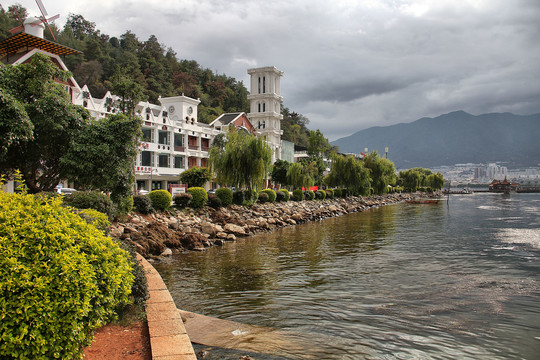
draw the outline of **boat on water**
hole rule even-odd
[[[411,199],[405,201],[408,203],[413,204],[436,204],[442,201],[444,199],[440,198],[415,198]]]

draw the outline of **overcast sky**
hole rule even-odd
[[[540,0],[269,0],[265,1],[231,0],[42,0],[50,15],[62,15],[55,23],[62,28],[69,13],[81,14],[109,36],[118,36],[131,29],[142,42],[153,34],[167,47],[173,48],[179,58],[197,61],[201,66],[241,80],[249,87],[247,68],[274,65],[285,73],[281,81],[285,107],[309,117],[309,129],[320,129],[331,141],[366,128],[413,121],[424,116],[431,117],[457,110],[464,110],[475,115],[490,112],[512,112],[518,114],[540,113]],[[20,3],[35,15],[39,10],[33,0],[3,1],[4,8],[15,2]]]

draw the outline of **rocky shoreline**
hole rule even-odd
[[[234,205],[227,207],[215,209],[208,207],[198,210],[190,209],[172,210],[167,213],[157,213],[146,215],[132,213],[124,222],[116,222],[111,225],[111,236],[125,241],[134,245],[137,252],[146,258],[150,259],[162,256],[171,256],[174,252],[191,251],[203,251],[210,246],[221,246],[228,241],[234,241],[239,237],[247,236],[262,232],[268,232],[288,226],[299,224],[366,210],[370,208],[396,203],[413,198],[414,194],[407,193],[365,197],[349,197],[345,199],[304,201],[300,202],[257,203],[250,207]]]

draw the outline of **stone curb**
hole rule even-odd
[[[150,263],[139,254],[137,254],[137,258],[141,263],[144,269],[148,283],[149,298],[146,302],[146,311],[148,326],[150,337],[151,351],[153,360],[197,360],[190,340],[188,336],[178,310],[169,292],[160,275]]]

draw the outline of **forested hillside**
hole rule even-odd
[[[114,93],[115,87],[122,80],[133,81],[142,87],[141,100],[147,100],[153,103],[158,103],[158,97],[176,96],[182,94],[194,98],[200,98],[199,113],[199,121],[209,123],[222,113],[244,111],[249,113],[248,91],[242,82],[222,74],[216,74],[212,70],[203,68],[194,60],[178,59],[176,51],[160,43],[156,36],[152,35],[145,41],[141,41],[134,32],[128,30],[118,37],[102,33],[93,22],[78,15],[70,14],[63,28],[51,25],[57,42],[82,52],[82,54],[68,56],[64,61],[80,85],[87,84],[93,97],[101,98],[109,90]],[[284,119],[282,126],[284,130],[283,139],[307,145],[307,127],[308,119],[283,107]],[[14,7],[24,21],[28,11],[19,5],[12,5],[6,10],[0,4],[0,41],[12,35],[7,30],[20,25],[11,11]],[[50,34],[47,30],[44,36],[49,40],[53,40]]]

